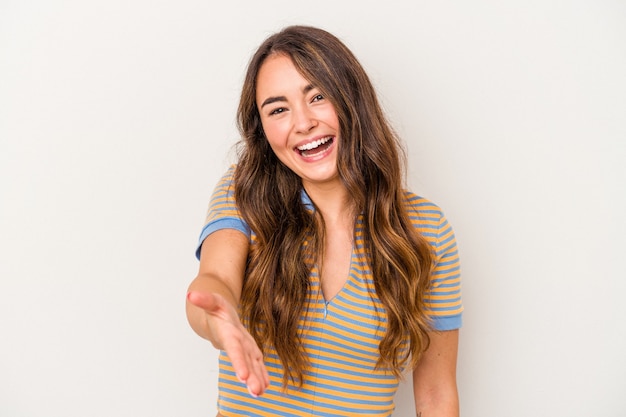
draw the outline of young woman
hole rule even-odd
[[[221,351],[218,408],[221,416],[391,416],[399,380],[407,370],[412,371],[416,410],[420,416],[458,416],[456,364],[461,311],[459,261],[453,232],[437,206],[403,188],[403,149],[381,110],[372,84],[356,58],[339,39],[322,29],[293,25],[267,38],[250,60],[237,115],[242,138],[238,161],[226,172],[214,191],[197,253],[200,260],[199,273],[188,288],[187,315],[192,329]]]

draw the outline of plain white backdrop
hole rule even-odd
[[[234,156],[231,148],[237,139],[234,118],[244,68],[251,53],[266,36],[288,24],[314,24],[334,32],[355,52],[371,76],[389,116],[404,139],[410,154],[409,188],[439,203],[455,228],[462,258],[465,312],[458,367],[462,415],[466,417],[588,416],[617,417],[625,416],[626,276],[619,263],[626,252],[626,3],[617,0],[441,1],[319,1],[315,2],[162,0],[0,0],[0,417],[138,417],[211,416],[215,415],[217,353],[189,329],[184,314],[185,290],[198,269],[194,251],[212,188]],[[396,416],[413,416],[410,386],[405,383],[398,394]]]

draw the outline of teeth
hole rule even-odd
[[[310,143],[297,147],[297,149],[301,151],[305,151],[313,149],[318,147],[323,144],[327,142],[332,138],[330,137],[326,137]]]

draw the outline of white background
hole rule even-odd
[[[465,312],[458,368],[462,413],[464,417],[593,416],[626,416],[625,272],[617,263],[625,258],[626,208],[626,2],[616,0],[436,1],[318,1],[314,2],[173,0],[0,0],[0,417],[211,416],[215,414],[217,353],[189,329],[183,311],[186,288],[198,269],[193,253],[213,185],[234,157],[231,148],[237,138],[234,117],[245,64],[255,48],[269,34],[291,23],[315,24],[337,34],[354,51],[368,71],[391,118],[410,150],[409,186],[440,205],[455,228],[462,256]],[[395,416],[412,416],[410,386],[402,386]]]

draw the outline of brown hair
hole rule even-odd
[[[353,54],[338,38],[324,30],[307,26],[290,26],[266,39],[249,61],[238,110],[238,124],[242,137],[234,182],[236,203],[243,217],[258,238],[252,246],[241,299],[242,318],[260,347],[274,346],[285,371],[283,382],[290,380],[301,383],[306,362],[298,328],[309,286],[310,259],[319,259],[324,239],[320,210],[310,211],[301,204],[301,179],[277,159],[265,138],[256,101],[256,81],[260,68],[268,56],[279,53],[288,56],[302,76],[312,82],[335,107],[338,116],[341,141],[338,151],[338,172],[353,201],[357,213],[362,213],[364,221],[364,241],[378,296],[385,308],[389,328],[379,344],[380,357],[377,365],[390,369],[398,377],[406,364],[415,365],[428,345],[429,320],[424,307],[424,296],[428,288],[432,264],[431,247],[412,225],[406,212],[403,185],[405,156],[397,136],[387,121],[368,76]]]

